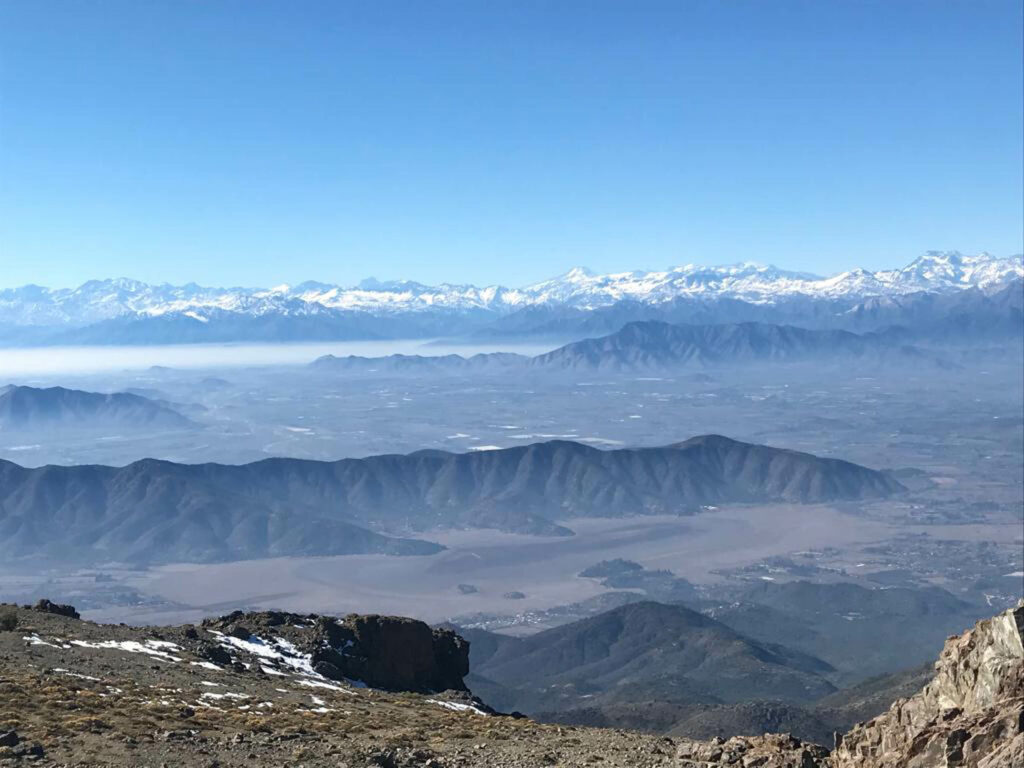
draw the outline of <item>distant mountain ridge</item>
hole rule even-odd
[[[643,369],[680,367],[692,364],[705,365],[720,363],[784,362],[808,360],[883,358],[923,358],[919,351],[873,334],[860,335],[840,330],[812,330],[790,326],[756,323],[709,325],[678,325],[650,321],[629,323],[620,330],[605,337],[574,342],[548,353],[533,357],[528,363],[535,368]]]
[[[158,402],[136,394],[124,393],[97,393],[60,387],[40,388],[10,385],[0,389],[0,429],[67,428],[101,427],[114,425],[141,428],[163,427],[170,428],[185,428],[195,425],[182,414]]]
[[[860,269],[825,278],[751,263],[714,267],[688,265],[658,272],[632,272],[598,275],[578,267],[556,278],[521,288],[443,284],[434,287],[410,281],[382,282],[370,279],[352,288],[314,282],[263,288],[152,285],[128,279],[94,280],[73,289],[51,289],[34,285],[0,291],[0,328],[7,327],[8,343],[155,343],[238,340],[357,339],[448,336],[479,332],[498,322],[495,331],[508,333],[508,324],[497,321],[539,308],[583,315],[636,304],[627,320],[671,318],[638,317],[638,308],[663,308],[676,303],[699,306],[715,305],[716,320],[778,320],[754,315],[773,307],[793,305],[791,311],[808,313],[808,304],[828,307],[824,314],[834,317],[871,298],[896,298],[917,293],[944,295],[973,289],[986,297],[1024,278],[1022,257],[997,258],[986,254],[969,256],[954,252],[928,252],[904,268],[872,272]],[[537,317],[519,318],[519,332],[537,333]],[[743,307],[743,316],[730,316],[734,304]]]
[[[562,305],[534,305],[501,317],[472,334],[477,341],[524,338],[578,339],[614,333],[630,322],[651,321],[679,324],[709,325],[754,322],[797,326],[810,329],[858,332],[901,332],[909,339],[925,341],[959,341],[981,339],[1020,338],[1024,327],[1024,278],[1014,278],[993,290],[974,288],[942,292],[919,291],[897,295],[851,296],[824,299],[796,295],[782,298],[772,303],[755,303],[727,297],[681,297],[655,304],[626,299],[588,311]]]
[[[930,666],[916,666],[935,655],[947,636],[986,613],[986,607],[967,604],[943,589],[869,588],[846,582],[820,584],[797,582],[756,582],[733,603],[715,606],[691,596],[686,602],[640,600],[524,638],[496,634],[477,628],[453,627],[470,642],[471,688],[499,707],[518,709],[547,721],[614,728],[637,728],[700,738],[781,731],[828,743],[833,733],[880,714],[896,697],[910,695],[931,677]],[[630,567],[622,560],[603,563],[590,571],[604,573]],[[831,694],[832,685],[853,686]]]
[[[402,538],[411,532],[454,527],[493,528],[512,532],[565,535],[572,532],[555,521],[575,517],[694,513],[707,504],[781,501],[809,503],[886,497],[903,489],[888,474],[847,462],[710,435],[659,448],[600,450],[576,443],[556,441],[500,450],[460,454],[432,451],[325,462],[281,458],[240,465],[187,465],[146,459],[123,467],[91,466],[46,466],[34,470],[0,461],[0,557],[30,556],[159,562],[236,560],[273,556],[385,552],[422,555],[438,550],[435,544]]]
[[[826,660],[838,670],[835,679],[847,683],[857,683],[869,676],[885,674],[920,663],[933,655],[951,631],[979,618],[979,608],[938,587],[870,589],[851,583],[818,584],[802,581],[777,583],[763,581],[751,586],[729,603],[709,610],[715,618],[739,632],[765,642],[777,643]],[[907,621],[914,625],[914,633],[906,633]]]
[[[472,686],[498,708],[516,708],[532,712],[595,706],[609,697],[618,704],[656,700],[667,704],[735,702],[762,697],[804,702],[833,692],[835,688],[824,676],[832,669],[819,659],[778,646],[761,643],[687,607],[650,602],[638,602],[524,638],[501,638],[493,652],[483,656],[473,653],[474,634],[470,633]],[[498,684],[489,690],[486,681]]]
[[[636,371],[713,365],[848,360],[860,362],[939,362],[936,358],[904,342],[899,334],[860,334],[839,330],[818,330],[756,322],[707,325],[673,324],[655,321],[636,321],[608,335],[569,343],[549,352],[531,357],[509,353],[477,354],[466,358],[456,355],[435,356],[393,355],[376,358],[324,355],[310,365],[317,370],[342,373],[445,373],[452,374],[521,371],[595,370]]]

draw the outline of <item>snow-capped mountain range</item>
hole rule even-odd
[[[73,289],[51,289],[33,285],[0,291],[0,324],[11,326],[84,326],[114,319],[173,317],[203,323],[225,315],[306,317],[357,313],[377,316],[410,313],[480,313],[503,315],[532,306],[562,306],[579,310],[594,310],[626,301],[655,305],[679,299],[733,299],[756,305],[771,305],[788,298],[833,299],[859,299],[900,296],[917,292],[948,293],[974,287],[989,294],[1024,276],[1022,257],[997,258],[985,253],[969,256],[954,252],[928,252],[903,268],[873,272],[857,268],[828,278],[751,263],[706,267],[691,264],[662,271],[597,274],[577,267],[558,277],[519,289],[446,284],[431,286],[406,281],[380,282],[370,278],[351,288],[314,282],[268,288],[213,288],[196,285],[152,285],[128,279],[93,280]]]

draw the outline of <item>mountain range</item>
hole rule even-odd
[[[868,328],[864,325],[874,314],[891,323],[910,297],[966,293],[984,311],[990,297],[1024,280],[1022,257],[997,258],[986,254],[969,256],[954,252],[928,252],[904,268],[872,272],[858,269],[827,278],[750,263],[713,267],[689,265],[656,272],[630,272],[600,275],[578,267],[556,278],[520,288],[367,280],[353,287],[312,282],[268,288],[217,288],[195,285],[152,285],[128,279],[94,280],[75,288],[53,289],[32,285],[0,291],[0,341],[17,345],[64,343],[182,343],[206,341],[407,338],[478,335],[586,334],[588,320],[609,331],[629,321],[655,319],[679,322],[727,322],[757,320],[820,327]]]
[[[799,295],[782,297],[771,303],[754,303],[726,297],[679,297],[658,304],[625,299],[610,305],[589,310],[561,305],[534,305],[500,317],[470,333],[478,341],[511,340],[526,338],[565,340],[607,335],[631,322],[652,321],[679,324],[709,325],[754,322],[827,330],[836,329],[857,332],[883,332],[925,342],[969,342],[1020,338],[1024,327],[1024,279],[1016,278],[989,292],[976,287],[940,292],[920,291],[898,295],[858,297],[818,298]]]
[[[924,360],[921,351],[876,334],[859,334],[838,330],[812,330],[789,326],[759,323],[708,325],[677,325],[653,321],[628,323],[621,330],[604,337],[574,342],[548,353],[534,357],[529,362],[531,367],[545,369],[590,369],[637,370],[720,364],[813,361],[835,359],[899,359]]]
[[[943,589],[867,588],[854,583],[761,582],[742,591],[735,601],[714,607],[691,593],[684,602],[665,603],[641,599],[525,638],[495,634],[479,628],[452,627],[470,642],[470,688],[501,709],[517,709],[544,720],[568,724],[664,731],[693,738],[759,734],[777,729],[820,742],[831,740],[831,734],[881,713],[898,695],[907,696],[931,677],[922,661],[932,658],[950,633],[985,614],[985,607],[968,604]],[[630,563],[617,561],[600,564],[596,570],[622,569]]]
[[[116,426],[147,429],[160,428],[187,428],[195,425],[189,419],[166,405],[143,396],[124,392],[105,394],[58,387],[41,388],[10,385],[0,389],[0,430],[27,430],[43,428],[84,428]]]
[[[902,334],[860,334],[839,330],[818,330],[756,322],[709,325],[673,324],[656,321],[635,321],[606,336],[572,342],[547,353],[531,357],[509,353],[487,353],[464,357],[458,355],[428,356],[399,354],[374,358],[369,357],[325,355],[314,361],[310,367],[320,371],[363,374],[400,374],[410,372],[421,374],[456,374],[521,371],[598,370],[630,371],[760,363],[819,362],[834,361],[940,363],[938,359],[903,341]]]
[[[978,608],[937,587],[869,589],[859,585],[847,583],[819,584],[803,581],[780,583],[763,581],[748,588],[727,604],[713,607],[708,612],[721,622],[746,635],[764,642],[780,644],[823,659],[836,669],[833,681],[845,684],[919,664],[933,655],[951,631],[978,618]],[[907,632],[908,623],[914,627],[914,632]]]
[[[703,505],[779,501],[803,503],[882,498],[904,489],[888,474],[844,461],[708,435],[660,448],[601,450],[573,442],[555,441],[499,450],[456,454],[433,450],[330,462],[275,458],[244,465],[188,465],[147,459],[121,467],[87,465],[28,468],[0,461],[0,557],[31,557],[140,562],[206,562],[279,556],[365,553],[428,554],[440,549],[436,544],[405,538],[411,532],[454,527],[490,528],[522,533],[570,535],[571,531],[559,522],[574,517],[696,513]]]

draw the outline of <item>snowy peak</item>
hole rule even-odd
[[[762,302],[769,296],[797,292],[801,284],[821,280],[818,276],[786,271],[752,262],[723,266],[704,266],[692,264],[651,272],[637,271],[599,275],[583,268],[576,268],[557,278],[530,286],[522,290],[534,298],[531,303],[563,303],[583,309],[592,309],[622,300],[657,303],[690,296],[724,296]]]
[[[579,266],[555,278],[518,289],[460,284],[425,285],[414,281],[383,281],[369,278],[352,287],[309,281],[296,285],[282,284],[269,289],[204,287],[191,283],[182,286],[152,285],[125,278],[89,281],[74,289],[49,289],[33,285],[0,291],[0,324],[19,326],[83,326],[118,318],[180,316],[204,322],[214,315],[228,313],[252,316],[305,316],[343,312],[383,315],[402,313],[454,313],[479,312],[505,314],[529,306],[563,306],[587,311],[625,301],[654,304],[686,299],[705,301],[729,299],[767,306],[789,298],[870,300],[921,292],[947,293],[972,288],[992,294],[1024,275],[1021,255],[1001,259],[985,253],[974,255],[931,250],[902,268],[873,272],[859,268],[827,278],[748,261],[722,266],[684,265],[662,270],[599,274]]]
[[[923,290],[935,290],[936,286],[948,289],[976,287],[984,289],[1001,285],[1014,277],[1021,275],[1020,259],[997,259],[985,253],[974,256],[966,256],[957,252],[945,252],[931,251],[914,260],[910,265],[897,272],[897,280]]]

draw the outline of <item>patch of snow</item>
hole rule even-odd
[[[143,642],[133,641],[105,641],[96,643],[80,640],[71,640],[71,645],[85,648],[96,649],[121,650],[127,652],[147,655],[161,661],[175,663],[183,660],[175,656],[162,649],[170,645],[177,647],[162,641],[148,640]]]
[[[244,700],[251,697],[247,694],[228,692],[223,693],[207,692],[203,692],[200,697],[201,699],[224,700]]]
[[[61,668],[54,668],[53,672],[59,673],[76,678],[90,681],[101,682],[100,678],[94,677],[73,672],[69,670]]]
[[[313,669],[310,654],[304,654],[298,651],[293,644],[277,637],[267,641],[254,635],[245,640],[214,631],[222,645],[228,646],[283,665],[295,670],[311,676],[317,675]]]
[[[57,643],[62,643],[58,645],[53,642],[47,642],[34,633],[32,636],[24,636],[23,640],[30,643],[30,645],[37,645],[46,646],[58,649],[68,649],[72,646],[63,643],[59,640],[55,638],[51,638]]]
[[[223,669],[215,664],[211,662],[205,661],[193,661],[189,663],[193,666],[201,667],[201,668],[213,671],[223,671]]]
[[[427,702],[432,703],[453,711],[462,712],[472,712],[476,714],[486,716],[487,713],[475,706],[456,702],[428,699]]]
[[[319,679],[301,678],[296,680],[297,684],[307,687],[325,689],[347,693],[351,695],[356,695],[354,691],[348,689],[335,684],[329,683]],[[353,681],[353,687],[361,687]]]

